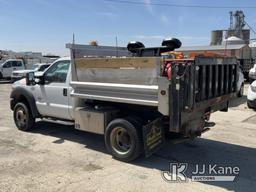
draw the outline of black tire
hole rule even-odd
[[[0,80],[3,79],[3,75],[0,71]]]
[[[244,93],[244,84],[242,84],[240,89],[238,93],[238,97],[242,97]]]
[[[247,100],[247,106],[249,109],[253,109],[253,107]]]
[[[250,84],[254,82],[254,79],[249,78],[249,82]]]
[[[111,122],[110,122],[105,131],[105,143],[107,150],[111,153],[113,157],[121,161],[128,162],[132,161],[139,157],[143,151],[142,136],[139,123],[137,123],[137,120],[130,118],[126,118],[128,119],[116,119]]]
[[[33,118],[31,111],[28,105],[24,103],[21,102],[16,104],[13,111],[13,115],[14,121],[18,129],[22,131],[28,131],[32,129],[34,125],[35,121],[35,118]]]

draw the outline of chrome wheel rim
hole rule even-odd
[[[131,138],[129,134],[126,129],[125,129],[121,127],[117,127],[113,129],[110,136],[111,146],[112,144],[113,149],[116,153],[124,155],[129,153],[131,149]]]
[[[22,107],[19,107],[16,112],[16,122],[19,127],[22,127],[26,125],[27,121],[27,115],[25,111]]]

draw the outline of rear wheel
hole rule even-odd
[[[143,149],[141,132],[139,124],[138,124],[135,119],[134,121],[131,118],[127,119],[117,119],[110,122],[106,129],[105,134],[105,143],[106,147],[108,150],[116,159],[127,162],[131,161],[139,157],[139,156],[142,152]]]
[[[23,131],[27,131],[33,128],[35,122],[35,118],[33,118],[29,108],[27,105],[28,104],[22,103],[20,102],[15,105],[13,114],[14,120],[15,123],[18,129]]]

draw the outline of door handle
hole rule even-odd
[[[13,70],[16,70],[16,68],[13,68]]]
[[[63,96],[67,96],[67,91],[68,93],[67,89],[68,88],[63,88]]]

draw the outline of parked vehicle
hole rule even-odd
[[[13,71],[18,70],[23,70],[25,69],[25,65],[22,60],[16,59],[10,59],[4,62],[4,63],[0,65],[0,79],[10,79]]]
[[[33,65],[32,69],[16,70],[12,72],[11,81],[14,82],[23,78],[27,76],[26,75],[30,72],[42,72],[46,70],[50,65],[51,64],[42,63],[38,63]]]
[[[244,84],[245,80],[244,75],[240,67],[239,66],[238,73],[238,80],[237,87],[238,85],[237,91],[238,89],[238,95],[237,93],[238,97],[242,97],[244,93]]]
[[[247,104],[249,108],[256,109],[256,80],[249,86],[248,90],[247,99]]]
[[[13,86],[10,105],[16,126],[21,130],[27,131],[33,128],[36,118],[42,118],[65,121],[74,123],[75,129],[104,135],[106,147],[111,154],[116,158],[123,161],[131,161],[143,154],[147,157],[160,148],[165,142],[166,136],[170,134],[178,136],[176,142],[194,138],[209,130],[210,123],[207,123],[211,113],[219,110],[227,112],[229,101],[237,95],[238,66],[235,58],[197,57],[193,59],[174,60],[161,58],[161,53],[171,51],[181,46],[181,42],[176,39],[163,41],[162,47],[146,48],[142,43],[134,42],[128,45],[129,52],[124,50],[117,53],[119,57],[115,58],[118,49],[114,47],[88,46],[70,44],[66,45],[71,51],[71,65],[69,58],[59,59],[54,63],[39,77],[34,77],[34,73],[29,73],[25,79],[15,82]],[[100,56],[100,58],[90,58],[93,56]],[[134,57],[126,57],[130,53]]]
[[[250,82],[254,82],[252,81],[256,80],[256,64],[254,64],[253,68],[250,69],[249,74],[249,78]]]

